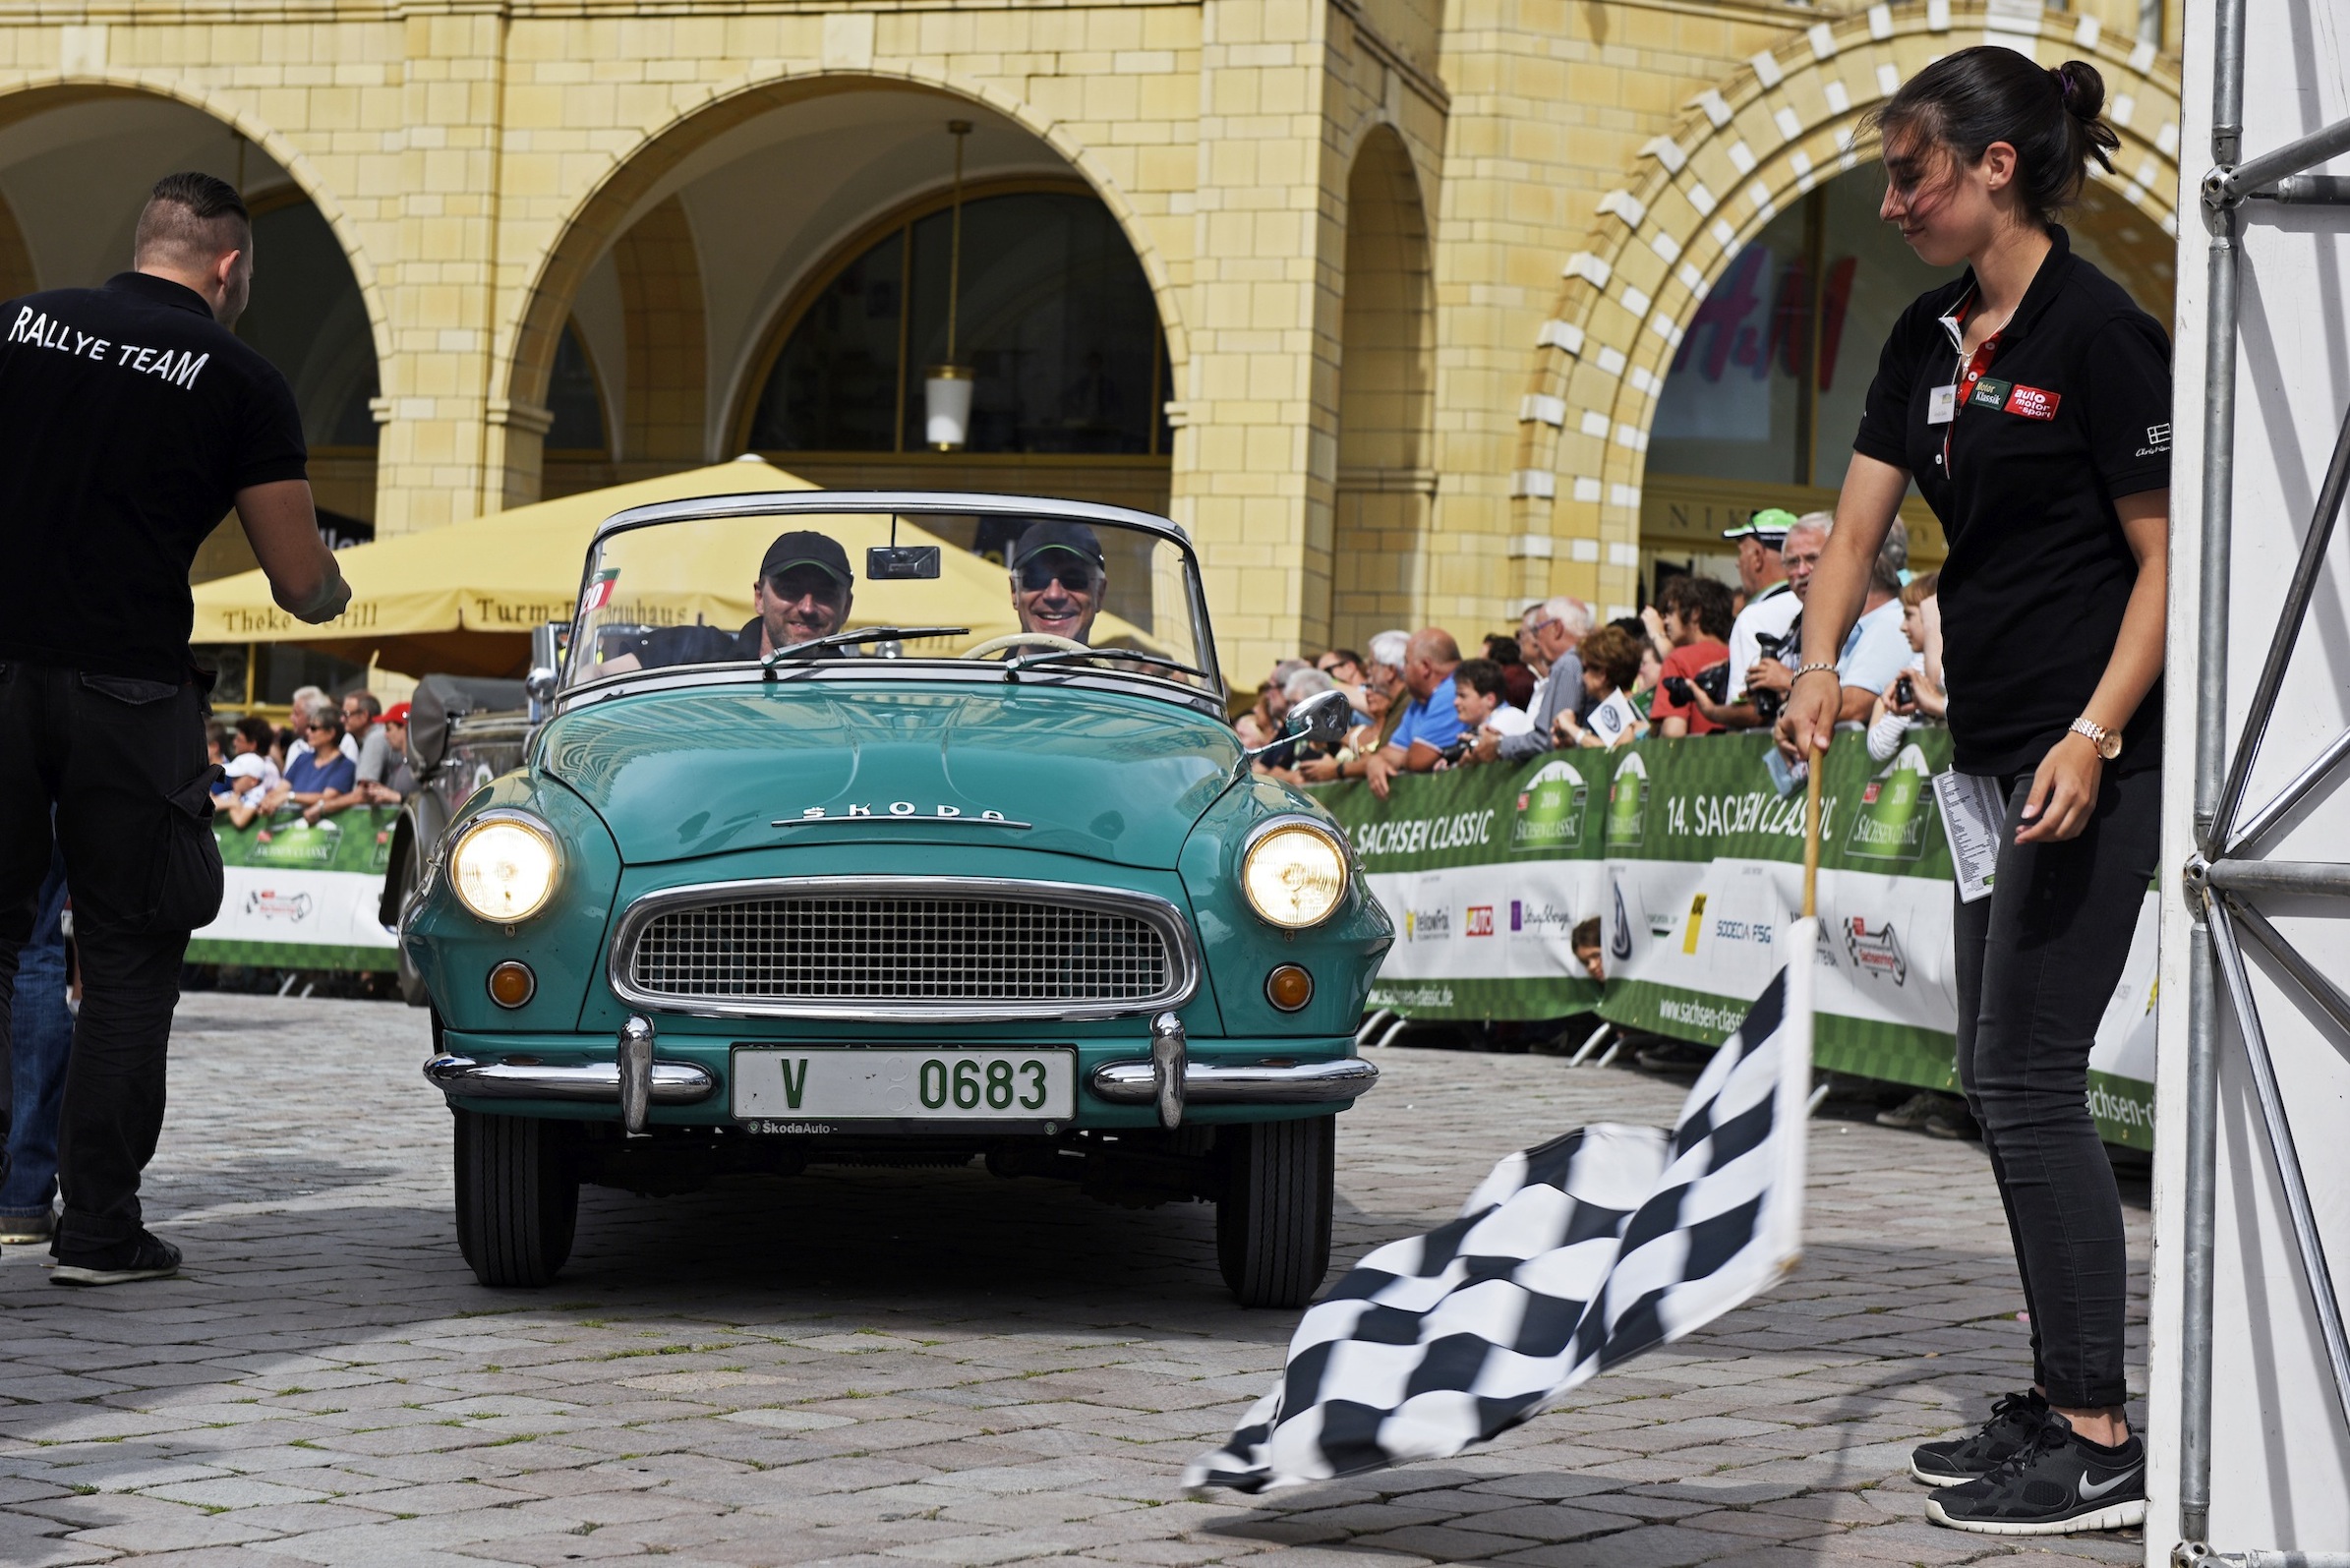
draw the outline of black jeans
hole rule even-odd
[[[2086,1070],[2095,1029],[2120,978],[2158,855],[2159,771],[2149,768],[2123,779],[2107,775],[2086,827],[2068,842],[2017,844],[2015,838],[2032,775],[2007,779],[2008,812],[1992,894],[1974,903],[1956,903],[1959,1071],[2005,1206],[2030,1319],[2035,1379],[2055,1406],[2076,1409],[2118,1407],[2125,1402],[2124,1326],[2128,1285],[2124,1227],[2118,1189],[2086,1105]]]
[[[29,931],[30,900],[49,865],[52,838],[65,856],[86,997],[74,1030],[59,1135],[59,1173],[64,1204],[52,1251],[63,1259],[101,1256],[140,1234],[140,1173],[153,1154],[164,1113],[167,1046],[180,967],[191,932],[216,915],[222,893],[222,866],[210,829],[209,787],[219,771],[206,761],[205,689],[24,664],[0,664],[0,953],[11,957]],[[8,1009],[0,1006],[0,1074],[7,1072]]]

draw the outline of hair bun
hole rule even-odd
[[[2058,90],[2064,106],[2071,115],[2084,121],[2097,120],[2104,103],[2104,87],[2101,76],[2093,66],[2084,61],[2068,60],[2058,67],[2049,69],[2048,74]]]

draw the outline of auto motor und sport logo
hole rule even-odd
[[[1465,936],[1469,938],[1489,938],[1495,935],[1495,905],[1469,905],[1465,912]]]
[[[1890,978],[1898,987],[1906,985],[1908,966],[1891,921],[1887,919],[1871,932],[1865,917],[1853,916],[1845,922],[1845,940],[1847,952],[1854,967],[1873,978]]]
[[[1583,838],[1590,784],[1571,762],[1554,759],[1532,775],[1516,797],[1516,819],[1512,827],[1511,845],[1513,852],[1555,852],[1579,846]]]
[[[1935,819],[1930,768],[1920,749],[1913,744],[1903,746],[1892,761],[1865,785],[1845,848],[1848,857],[1907,862],[1919,860],[1927,844],[1927,830]]]

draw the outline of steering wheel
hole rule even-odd
[[[1061,652],[1089,653],[1094,651],[1086,644],[1070,639],[1048,634],[1023,632],[990,638],[966,651],[964,658],[976,659],[1018,647],[1045,646]]]

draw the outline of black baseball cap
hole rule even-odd
[[[793,566],[812,565],[823,569],[845,587],[852,585],[852,576],[848,557],[842,546],[830,537],[815,531],[794,531],[780,535],[769,547],[761,563],[760,577],[770,581]]]
[[[1091,528],[1084,524],[1058,519],[1039,519],[1028,526],[1017,541],[1008,563],[1015,571],[1031,556],[1047,551],[1058,550],[1079,555],[1099,567],[1106,567],[1105,558],[1097,537]]]

